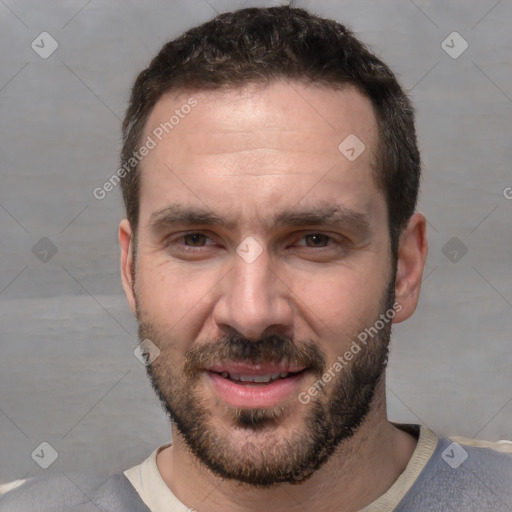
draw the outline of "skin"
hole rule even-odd
[[[370,101],[353,88],[340,90],[279,80],[265,87],[254,85],[231,91],[176,92],[162,97],[149,116],[144,138],[193,95],[199,104],[143,159],[136,265],[133,260],[133,232],[127,219],[122,219],[119,229],[122,281],[131,310],[143,322],[148,322],[168,341],[160,346],[163,359],[182,375],[186,350],[234,332],[252,341],[275,332],[299,340],[312,340],[330,367],[362,329],[373,325],[382,311],[382,299],[393,274],[385,197],[372,178],[377,138],[376,122]],[[272,503],[273,511],[333,510],[358,511],[386,492],[405,468],[415,448],[417,440],[392,425],[386,417],[384,374],[363,423],[351,438],[344,441],[319,469],[300,485],[280,484],[266,489],[219,478],[196,459],[173,423],[173,445],[158,454],[157,465],[166,484],[183,503],[201,512],[261,510],[261,503]],[[255,432],[235,427],[229,409],[218,400],[206,379],[200,378],[195,389],[211,414],[211,427],[226,435],[234,450],[242,455],[251,447],[264,454],[270,440],[282,441],[304,428],[308,407],[294,397],[282,404],[285,412],[271,429]],[[398,324],[411,316],[417,305],[427,252],[425,217],[415,212],[401,236],[394,289],[401,308],[392,321]],[[367,215],[367,230],[357,225],[271,225],[271,216],[319,205],[339,205]],[[151,229],[152,214],[177,204],[206,208],[232,224],[229,229],[221,225],[182,225]],[[340,153],[338,146],[351,132],[364,142],[366,150],[352,163]],[[252,264],[243,260],[235,250],[250,235],[263,250]],[[182,236],[191,231],[208,235],[198,243]],[[304,379],[304,390],[313,384],[317,377],[308,374]],[[307,238],[316,232],[332,238]],[[329,401],[329,389],[317,399]]]

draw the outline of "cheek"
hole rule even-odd
[[[382,291],[386,284],[384,270],[380,273],[374,270],[376,266],[372,268],[362,268],[360,265],[356,266],[341,265],[328,268],[321,268],[288,272],[283,279],[293,291],[305,304],[309,305],[319,313],[321,318],[332,320],[337,318],[342,321],[354,316],[354,313],[363,313],[367,310],[371,313],[373,303],[379,304],[381,297]]]
[[[381,312],[382,302],[387,285],[384,272],[378,276],[373,276],[363,272],[350,271],[344,269],[338,271],[335,276],[324,277],[318,272],[314,277],[306,276],[301,280],[297,280],[291,288],[295,297],[301,320],[306,322],[304,328],[306,333],[314,330],[329,357],[335,357],[339,354],[343,353],[357,335],[367,327],[372,325]]]
[[[149,321],[157,327],[160,332],[175,340],[192,339],[211,309],[211,297],[216,285],[222,277],[222,273],[208,269],[189,271],[182,266],[166,262],[150,261],[149,257],[145,260],[141,259],[137,272],[136,290],[139,304],[144,316],[144,321]]]

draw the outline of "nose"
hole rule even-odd
[[[225,334],[237,334],[246,338],[255,340],[270,334],[292,335],[293,312],[290,288],[278,277],[276,268],[271,268],[271,262],[266,249],[253,261],[247,261],[236,252],[233,256],[233,268],[222,281],[220,294],[213,311],[214,320],[219,330]]]

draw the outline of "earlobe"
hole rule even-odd
[[[121,268],[121,276],[123,288],[130,308],[133,314],[136,315],[136,306],[134,284],[134,272],[132,254],[133,256],[133,248],[132,244],[134,239],[129,221],[125,218],[120,222],[118,234],[121,252],[120,262]]]
[[[415,213],[410,219],[400,238],[398,253],[397,271],[395,285],[395,301],[401,305],[401,309],[394,318],[394,323],[398,323],[403,321],[410,317],[415,311],[418,302],[424,268],[428,251],[428,245],[426,235],[426,219],[421,213]]]

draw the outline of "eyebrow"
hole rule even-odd
[[[308,225],[315,226],[325,225],[328,226],[339,226],[348,227],[367,234],[370,230],[370,217],[366,214],[341,205],[331,205],[319,205],[299,210],[286,211],[279,214],[272,220],[275,227]]]
[[[269,230],[283,227],[298,226],[336,226],[349,228],[361,233],[366,234],[371,231],[369,215],[341,205],[329,203],[316,205],[288,210],[265,218],[265,225]],[[192,207],[175,204],[152,213],[149,220],[149,228],[153,231],[157,232],[163,229],[179,225],[194,225],[219,226],[233,231],[236,225],[235,219],[226,219],[203,207]]]
[[[152,213],[148,224],[150,229],[158,231],[163,228],[181,224],[196,225],[217,225],[231,229],[234,227],[231,223],[226,221],[209,210],[204,208],[194,207],[187,207],[177,204]]]

